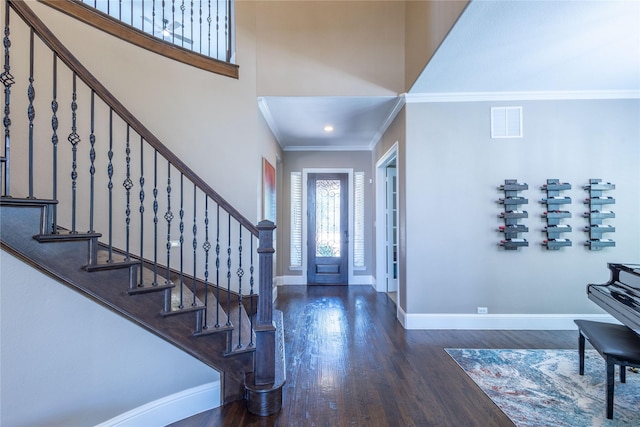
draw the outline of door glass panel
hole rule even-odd
[[[340,230],[340,180],[336,179],[318,179],[316,182],[316,257],[340,257],[340,246],[341,241]]]

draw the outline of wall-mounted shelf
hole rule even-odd
[[[528,218],[528,212],[519,209],[520,205],[528,204],[528,199],[518,195],[518,191],[523,191],[528,189],[527,183],[519,183],[514,179],[507,179],[504,184],[499,186],[498,189],[504,192],[504,196],[498,200],[498,203],[504,206],[504,212],[500,213],[499,217],[504,220],[504,224],[497,229],[504,234],[504,239],[500,240],[500,245],[506,250],[517,250],[518,248],[528,246],[528,242],[526,239],[519,237],[519,233],[524,233],[529,231],[525,225],[518,222],[521,218]]]
[[[567,183],[562,183],[557,179],[547,179],[547,183],[540,188],[546,193],[546,197],[541,200],[541,203],[546,206],[546,210],[541,216],[546,219],[547,224],[542,231],[546,233],[546,239],[541,243],[549,250],[557,250],[563,247],[572,246],[571,240],[566,238],[561,238],[561,234],[573,231],[570,225],[561,223],[562,218],[563,219],[572,217],[569,211],[559,209],[563,205],[571,203],[571,198],[566,196],[561,196],[559,192],[571,189],[571,184]]]
[[[604,233],[611,233],[615,232],[615,227],[608,224],[603,224],[603,220],[615,218],[615,212],[602,209],[604,205],[611,205],[615,204],[615,199],[610,196],[604,196],[603,192],[615,189],[615,185],[608,182],[604,182],[600,179],[590,179],[589,184],[582,187],[589,192],[589,196],[584,202],[590,210],[582,215],[589,220],[589,224],[584,227],[584,231],[588,233],[588,239],[584,244],[591,250],[601,250],[602,248],[615,246],[615,241],[611,239],[602,239]]]

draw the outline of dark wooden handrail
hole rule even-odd
[[[197,186],[244,227],[251,232],[254,236],[258,236],[258,230],[256,226],[239,212],[203,180],[170,150],[148,129],[94,77],[60,41],[33,12],[24,0],[7,0],[12,8],[31,26],[45,44],[56,53],[59,58],[118,115],[137,133],[189,180]],[[58,1],[53,2],[47,1],[47,3],[58,3]]]
[[[83,3],[71,0],[38,0],[43,4],[62,12],[98,29],[130,43],[177,61],[208,71],[237,79],[239,75],[239,66],[200,54],[173,44],[160,40],[102,12]]]

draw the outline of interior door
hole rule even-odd
[[[387,196],[386,200],[387,242],[387,292],[396,292],[398,279],[398,241],[397,237],[398,233],[397,226],[397,170],[394,165],[386,167],[386,192]]]
[[[307,182],[308,211],[307,250],[307,284],[348,284],[348,175],[343,173],[313,173],[308,175]]]

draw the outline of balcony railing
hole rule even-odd
[[[230,63],[234,63],[233,10],[233,0],[79,0],[83,3],[148,34],[160,39],[197,53]]]

